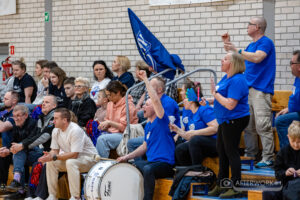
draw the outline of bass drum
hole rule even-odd
[[[84,186],[84,192],[86,200],[95,200],[99,199],[104,200],[142,200],[144,195],[143,184],[143,177],[139,170],[131,164],[125,163],[118,163],[115,161],[101,161],[92,167],[85,179]]]

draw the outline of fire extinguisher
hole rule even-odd
[[[9,61],[10,56],[6,58],[4,62],[3,60],[1,64],[3,68],[2,72],[3,70],[3,81],[4,81],[8,78],[13,75],[12,69],[12,65],[10,59]]]

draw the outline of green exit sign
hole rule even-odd
[[[45,22],[48,22],[50,17],[49,13],[47,12],[45,12]]]

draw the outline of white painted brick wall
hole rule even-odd
[[[220,35],[228,31],[235,45],[240,48],[245,48],[251,40],[246,31],[248,21],[253,16],[262,14],[263,0],[229,0],[218,2],[198,4],[163,6],[148,6],[148,0],[128,0],[124,1],[118,0],[53,0],[53,59],[72,76],[86,76],[92,80],[92,62],[97,59],[104,59],[110,67],[115,55],[126,55],[131,59],[132,65],[140,58],[136,48],[127,14],[127,8],[130,7],[148,27],[163,43],[170,53],[177,53],[182,59],[187,71],[190,71],[198,67],[213,69],[217,71],[218,79],[224,74],[220,72],[220,60],[225,54],[221,40]],[[33,66],[35,61],[44,57],[44,0],[19,0],[17,6],[18,15],[0,16],[0,43],[8,43],[15,46],[15,53],[14,58],[24,57],[27,63],[29,72],[33,73]],[[299,48],[300,28],[300,0],[275,0],[275,42],[277,57],[276,89],[291,89],[292,77],[288,63],[291,56],[291,51]],[[198,73],[192,76],[198,81],[209,84],[209,73]],[[203,85],[207,94],[208,84]]]

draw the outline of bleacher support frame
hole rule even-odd
[[[217,82],[217,75],[215,71],[210,69],[207,69],[199,68],[197,69],[192,71],[184,74],[167,83],[166,86],[167,86],[176,82],[177,82],[182,79],[190,75],[200,71],[203,72],[211,72],[214,76],[214,80],[216,84]],[[130,137],[130,120],[129,113],[128,96],[130,91],[143,84],[144,84],[144,81],[143,81],[139,83],[138,84],[133,86],[127,90],[125,100],[126,98],[126,112],[127,126],[126,128],[129,134],[129,139]],[[172,70],[174,70],[170,68],[156,74],[148,79],[149,80],[151,80],[153,78],[161,75]]]

